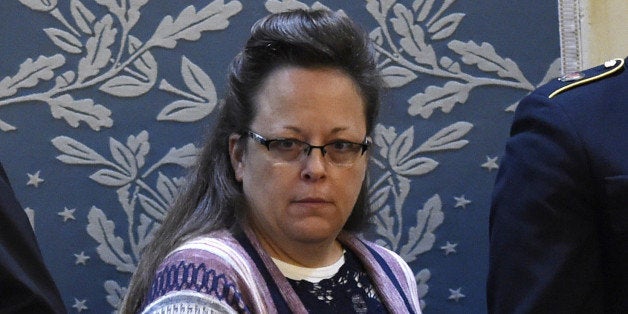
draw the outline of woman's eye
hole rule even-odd
[[[332,143],[331,147],[333,150],[340,151],[350,150],[352,146],[352,143],[346,142],[335,142],[333,143]]]
[[[283,150],[291,150],[297,148],[297,142],[293,140],[277,140],[275,143],[275,148]]]

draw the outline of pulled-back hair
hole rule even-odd
[[[204,144],[202,150],[188,176],[187,184],[173,205],[153,239],[144,249],[140,263],[132,278],[122,309],[122,313],[133,313],[140,310],[145,295],[148,291],[157,267],[169,252],[187,240],[218,229],[229,228],[244,219],[247,209],[241,185],[236,179],[230,160],[229,149],[229,135],[234,134],[245,134],[256,114],[256,108],[253,102],[266,77],[274,70],[283,66],[293,66],[309,68],[337,68],[350,76],[356,84],[364,100],[367,134],[371,135],[379,108],[382,83],[375,61],[374,53],[367,35],[347,17],[327,10],[297,10],[267,16],[256,22],[251,30],[251,34],[243,50],[234,58],[229,67],[228,84],[215,124]],[[371,214],[368,203],[366,178],[351,215],[342,229],[352,231],[360,231],[366,226]]]

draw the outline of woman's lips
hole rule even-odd
[[[322,198],[301,198],[303,199],[298,199],[293,202],[298,203],[314,203],[312,204],[321,203],[329,203],[331,202],[327,200]]]

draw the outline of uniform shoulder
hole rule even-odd
[[[608,61],[601,65],[584,70],[567,74],[553,80],[538,88],[534,93],[545,97],[552,98],[559,94],[575,90],[579,87],[584,86],[592,82],[600,81],[602,80],[625,72],[625,59],[617,58]]]

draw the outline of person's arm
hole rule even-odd
[[[15,196],[2,165],[0,163],[0,313],[66,313],[60,294],[44,263],[33,231],[26,215]]]
[[[217,313],[268,312],[268,307],[270,295],[260,275],[253,271],[255,267],[242,254],[238,247],[232,243],[210,238],[201,238],[186,243],[168,256],[164,260],[158,268],[150,288],[144,300],[145,306],[141,313],[165,312],[172,313],[188,313],[177,311],[187,305],[202,313],[208,312]]]
[[[598,306],[591,303],[600,301],[586,297],[596,294],[588,291],[597,287],[599,249],[595,231],[597,216],[593,208],[589,185],[590,181],[588,163],[579,137],[567,115],[547,97],[533,93],[522,101],[515,116],[505,153],[494,187],[489,226],[490,250],[487,289],[487,301],[489,313],[579,313]]]
[[[169,313],[176,314],[199,313],[239,313],[225,302],[213,296],[190,290],[184,290],[178,292],[167,294],[160,298],[150,303],[142,312],[147,314],[154,313]]]

